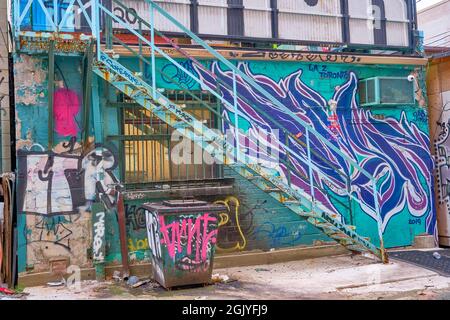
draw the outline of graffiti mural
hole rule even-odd
[[[104,255],[104,249],[103,249],[105,245],[103,241],[105,234],[105,214],[104,210],[99,212],[95,213],[95,217],[93,220],[94,233],[93,250],[93,257],[94,261],[99,262],[103,262],[105,258]]]
[[[19,243],[18,248],[19,252],[24,252],[23,260],[19,263],[26,263],[27,270],[33,270],[33,272],[39,272],[48,271],[50,260],[56,257],[68,257],[72,263],[84,267],[89,267],[91,262],[86,250],[92,246],[92,230],[91,214],[87,212],[79,214],[47,216],[43,215],[20,215],[18,219],[24,222],[19,225],[19,237],[23,239],[23,242]]]
[[[267,239],[268,245],[272,248],[277,248],[285,246],[293,246],[300,241],[303,235],[302,231],[305,229],[305,225],[301,224],[298,224],[298,229],[295,231],[289,230],[287,226],[268,221],[258,226],[258,227],[255,231],[255,235]]]
[[[171,85],[174,81],[184,86],[189,89],[192,89],[197,82],[193,79],[185,72],[176,66],[172,64],[168,64],[163,66],[161,70],[161,74],[162,80],[167,84]],[[144,71],[144,79],[152,79],[151,68],[148,64],[145,64]],[[186,61],[181,63],[182,67],[191,72],[195,72],[191,61]]]
[[[213,203],[224,205],[227,209],[227,211],[219,214],[220,219],[219,226],[218,242],[217,247],[218,252],[228,252],[241,251],[245,249],[247,245],[247,236],[253,233],[253,221],[254,211],[265,205],[264,204],[264,200],[262,204],[256,203],[253,208],[247,208],[240,203],[239,199],[233,196],[230,196],[225,199],[216,201]]]
[[[145,231],[146,227],[146,222],[145,209],[141,208],[139,205],[135,204],[125,203],[124,208],[125,206],[126,224],[134,231],[141,231],[141,230]]]
[[[58,154],[52,151],[38,151],[18,150],[18,157],[18,200],[20,212],[29,214],[50,215],[73,214],[79,213],[81,209],[88,209],[89,205],[95,201],[97,194],[104,195],[101,199],[110,209],[116,201],[114,191],[110,186],[119,183],[113,172],[118,165],[115,153],[109,148],[101,147],[102,152],[98,154],[95,148],[84,156],[68,154]],[[106,173],[103,179],[99,179],[99,166],[103,167]]]
[[[147,236],[147,231],[146,216],[145,209],[141,207],[143,202],[132,201],[134,202],[125,203],[124,205],[126,221],[126,225],[128,238],[128,245],[129,257],[130,261],[143,260],[149,260],[151,256],[149,243]],[[132,196],[135,194],[127,194],[127,197]]]
[[[435,155],[437,179],[437,191],[439,204],[447,204],[448,211],[450,208],[450,143],[450,121],[445,123],[440,123],[440,132],[438,137],[435,141]]]
[[[239,62],[238,67],[309,125],[330,141],[343,153],[354,160],[364,169],[377,179],[379,191],[378,197],[381,211],[383,233],[387,229],[394,216],[406,210],[412,217],[425,219],[426,232],[434,235],[436,227],[432,189],[432,176],[433,160],[429,151],[429,138],[427,133],[421,131],[417,125],[408,119],[404,110],[399,116],[380,119],[374,116],[370,110],[359,107],[357,96],[358,80],[355,72],[349,72],[348,78],[335,88],[331,96],[327,99],[302,81],[303,69],[298,70],[275,81],[267,75],[253,73],[249,63]],[[376,218],[368,207],[374,208],[374,198],[370,180],[358,171],[354,171],[345,159],[322,142],[313,136],[310,145],[318,153],[311,158],[316,166],[333,180],[333,188],[318,175],[314,175],[315,183],[327,192],[316,190],[316,199],[333,212],[341,213],[338,206],[333,199],[340,196],[339,189],[346,189],[346,181],[334,171],[331,165],[350,175],[351,179],[350,186],[353,195],[360,200],[360,209],[374,222]],[[238,100],[242,121],[246,121],[250,130],[259,127],[272,133],[278,126],[273,119],[280,121],[290,133],[299,136],[304,134],[305,128],[289,115],[283,112],[239,80],[237,86],[241,96],[246,98]],[[221,88],[221,95],[228,101],[233,101],[232,82],[232,72],[222,68],[218,62],[212,62],[210,68],[212,72],[230,86]],[[300,175],[308,176],[308,167],[291,155],[290,160],[300,174],[292,174],[290,178],[294,186],[309,193],[309,183],[302,179]],[[216,88],[216,80],[200,68],[195,67],[199,75],[210,89]],[[289,145],[299,156],[307,154],[305,148],[293,139],[289,138]],[[285,142],[287,138],[281,130],[279,134],[281,158],[287,160]],[[230,119],[234,117],[232,108],[224,104],[224,115]],[[288,169],[281,164],[280,175],[287,180]],[[264,116],[252,106],[262,107],[269,116]],[[239,137],[243,144],[251,146],[246,137]],[[332,165],[322,162],[320,158],[329,160]]]
[[[164,274],[161,268],[162,264],[161,245],[161,241],[159,231],[160,226],[157,215],[153,212],[145,210],[147,226],[147,238],[149,239],[149,243],[150,249],[152,253],[152,264],[154,276],[155,279],[160,279],[162,282],[165,279]]]
[[[39,216],[35,219],[33,227],[35,234],[32,232],[27,235],[25,235],[27,239],[27,243],[30,244],[36,242],[43,242],[50,243],[63,248],[68,251],[71,251],[71,237],[73,233],[70,224],[73,223],[73,219],[69,216],[61,216],[51,217]]]
[[[213,247],[217,243],[218,223],[218,218],[214,215],[207,213],[200,215],[189,215],[171,216],[157,215],[146,210],[148,237],[153,258],[157,261],[161,258],[161,249],[166,252],[172,261],[175,268],[182,271],[199,272],[207,270],[210,267]]]
[[[55,91],[54,96],[54,105],[53,109],[55,122],[55,131],[60,135],[64,137],[71,136],[76,136],[79,130],[78,126],[76,122],[76,117],[79,112],[80,108],[80,104],[78,96],[76,92],[72,90],[64,88],[60,88]]]

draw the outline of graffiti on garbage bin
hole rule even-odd
[[[207,213],[200,215],[181,215],[176,217],[163,215],[159,216],[159,237],[156,241],[151,240],[151,247],[155,245],[156,255],[161,253],[157,250],[165,249],[170,257],[174,262],[174,266],[178,269],[183,271],[202,272],[206,270],[210,267],[212,252],[212,247],[217,243],[217,225],[218,221],[217,217]],[[162,246],[158,249],[158,240]],[[158,233],[152,231],[153,235]]]
[[[158,275],[159,279],[164,280],[164,273],[162,272],[161,265],[162,258],[161,253],[161,243],[159,235],[159,224],[158,219],[156,214],[145,209],[145,213],[147,224],[147,233],[149,245],[150,249],[152,253],[152,265],[156,274]]]

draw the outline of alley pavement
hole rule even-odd
[[[432,271],[403,262],[394,260],[385,266],[368,257],[360,256],[343,255],[268,265],[221,269],[213,270],[217,283],[207,286],[196,286],[167,290],[152,281],[147,281],[141,286],[134,288],[125,282],[113,280],[101,283],[96,281],[82,281],[78,287],[69,288],[63,285],[58,287],[46,286],[24,288],[22,297],[0,296],[1,299],[55,300],[102,299],[141,299],[148,300],[169,299],[192,300],[284,300],[335,299],[350,300],[359,299],[380,300],[384,299],[395,300],[450,300],[450,278],[442,276]]]

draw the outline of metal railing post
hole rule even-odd
[[[352,208],[352,204],[351,187],[351,178],[349,174],[347,177],[346,185],[347,189],[347,193],[349,200],[349,207],[350,221],[351,225],[354,225],[355,221],[353,215]]]
[[[113,42],[112,38],[113,34],[112,21],[111,17],[109,15],[105,15],[104,27],[105,33],[105,41],[106,47],[108,50],[112,50],[113,48]]]
[[[285,130],[284,129],[285,139],[285,144],[287,148],[286,152],[286,156],[287,158],[288,164],[292,164],[291,159],[289,148],[289,136]],[[287,177],[289,187],[293,186],[292,185],[291,170],[288,170]]]
[[[16,0],[12,2],[13,6],[13,14],[12,21],[13,19],[13,24],[15,39],[17,39],[18,35],[18,34],[20,31],[20,27],[21,23],[20,18],[20,0]]]
[[[53,0],[54,17],[55,26],[57,27],[56,33],[57,32],[59,32],[58,15],[58,0]]]
[[[377,215],[377,219],[378,233],[380,244],[380,248],[381,258],[383,263],[388,263],[388,259],[384,245],[383,235],[382,228],[382,220],[380,210],[378,195],[377,184],[375,179],[372,180],[373,186],[374,200],[375,210]]]
[[[233,99],[234,115],[235,127],[236,147],[236,161],[239,162],[240,160],[240,150],[239,129],[239,120],[238,107],[237,92],[236,73],[233,69]]]
[[[96,48],[97,60],[100,60],[100,51],[101,47],[100,30],[99,8],[98,1],[100,0],[92,0],[92,19],[91,17],[92,23],[92,33],[93,35],[96,40]]]
[[[310,131],[308,127],[307,126],[305,127],[306,131],[307,148],[307,152],[308,160],[307,160],[309,171],[309,176],[311,193],[312,207],[314,210],[315,203],[315,199],[314,180],[311,155],[310,142]]]
[[[156,99],[156,75],[155,56],[155,49],[154,51],[155,43],[155,33],[154,28],[155,30],[154,19],[154,11],[153,4],[154,3],[150,2],[150,23],[151,29],[150,27],[151,35],[151,53],[152,73],[152,84],[153,98]]]
[[[142,41],[139,37],[138,39],[139,51],[139,55],[142,56],[143,54],[143,50]],[[142,76],[144,73],[144,67],[143,62],[140,58],[139,61],[139,70]],[[139,29],[139,33],[142,34],[142,23],[139,19],[138,25]]]

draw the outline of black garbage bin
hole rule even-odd
[[[218,231],[219,213],[226,212],[226,207],[222,205],[211,204],[207,202],[194,200],[173,200],[160,203],[147,203],[142,206],[145,211],[146,216],[148,240],[152,255],[153,278],[166,288],[198,284],[205,284],[210,283],[212,274],[213,264]]]

